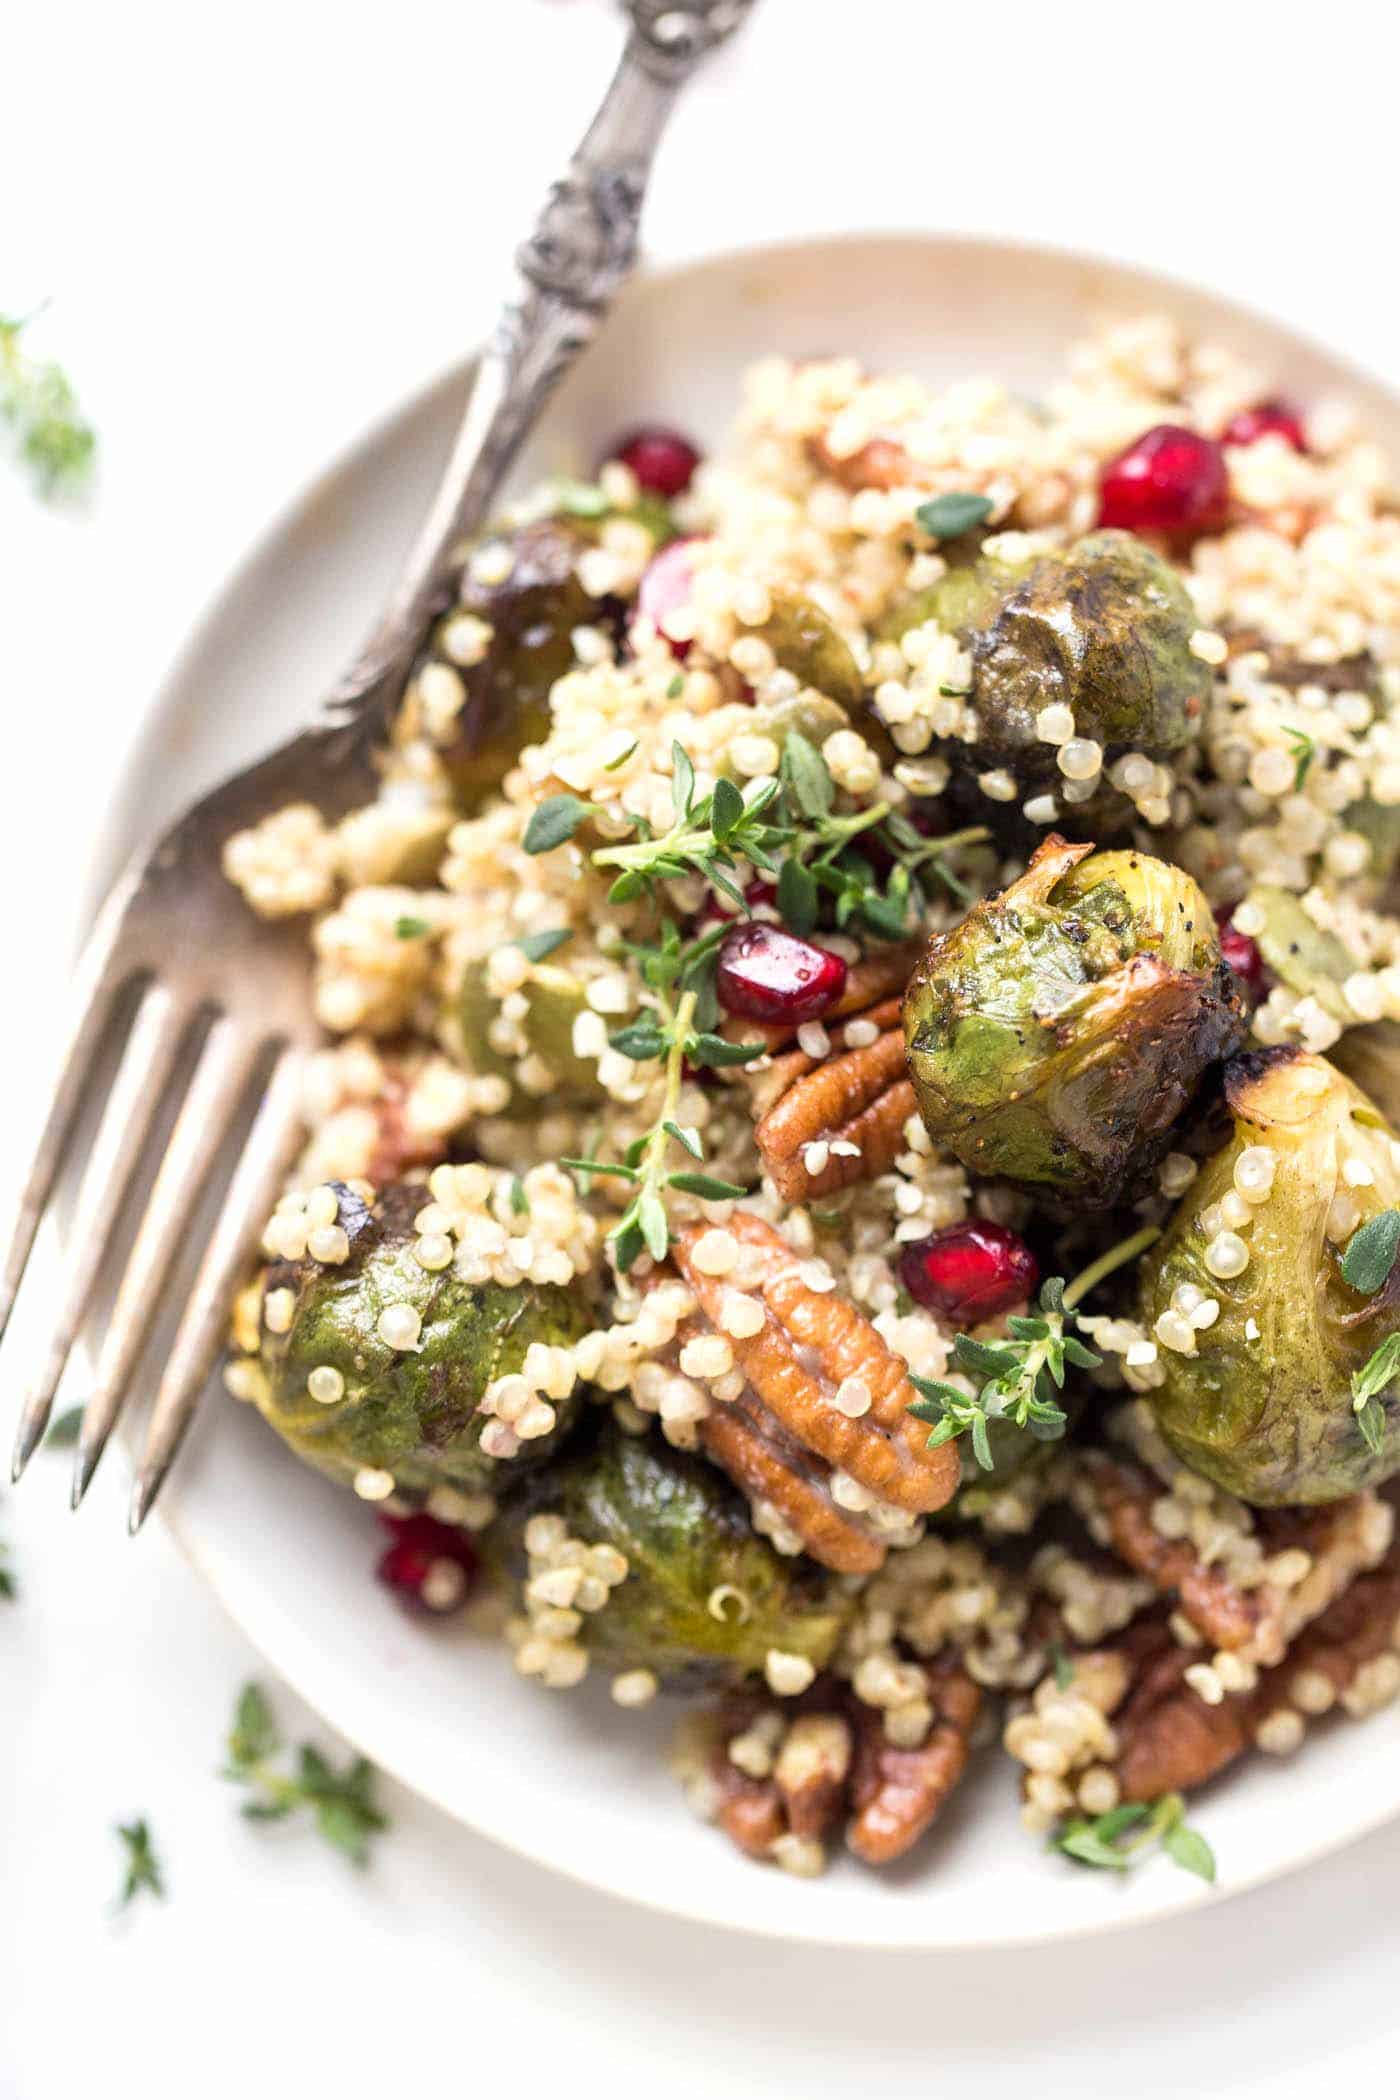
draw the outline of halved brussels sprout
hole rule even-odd
[[[578,1056],[573,1047],[573,1023],[587,1007],[583,982],[566,968],[548,962],[537,964],[522,991],[527,1010],[520,1024],[526,1050],[541,1059],[555,1077],[549,1097],[557,1105],[588,1106],[603,1100],[596,1062]],[[470,960],[463,969],[454,1010],[461,1055],[471,1073],[513,1079],[516,1060],[497,1049],[491,1039],[491,1027],[501,1016],[500,1004],[488,988],[486,959]],[[510,1112],[538,1104],[541,1097],[517,1089]]]
[[[1195,1332],[1193,1352],[1159,1348],[1165,1382],[1149,1396],[1162,1433],[1184,1463],[1248,1502],[1264,1505],[1323,1503],[1385,1479],[1400,1468],[1400,1396],[1381,1394],[1379,1450],[1370,1448],[1354,1410],[1351,1380],[1398,1324],[1395,1275],[1367,1299],[1344,1282],[1340,1266],[1354,1228],[1400,1200],[1400,1175],[1394,1134],[1371,1099],[1323,1058],[1296,1051],[1274,1050],[1240,1056],[1226,1070],[1225,1092],[1234,1125],[1228,1143],[1210,1159],[1182,1201],[1165,1238],[1144,1257],[1140,1272],[1142,1316],[1150,1330],[1162,1315],[1211,1298],[1220,1310],[1209,1326]],[[1236,1187],[1236,1167],[1245,1153],[1266,1155],[1273,1168],[1272,1187],[1241,1234],[1250,1256],[1241,1274],[1221,1277],[1208,1256],[1215,1218],[1199,1221]],[[1367,1177],[1354,1184],[1347,1166],[1363,1167]],[[1333,1205],[1340,1199],[1345,1225],[1340,1231]],[[1256,1186],[1257,1158],[1243,1176]]]
[[[893,637],[930,617],[956,636],[972,658],[970,701],[978,717],[975,743],[949,746],[949,756],[976,770],[1005,766],[1026,793],[1062,786],[1054,748],[1038,735],[1038,717],[1052,703],[1071,709],[1077,737],[1098,742],[1108,763],[1127,750],[1161,759],[1183,748],[1195,735],[1210,691],[1211,671],[1189,648],[1198,623],[1183,584],[1171,565],[1134,534],[1107,529],[1019,566],[986,557],[949,573],[886,621],[882,633]]]
[[[1372,1099],[1391,1123],[1400,1127],[1400,1023],[1384,1020],[1348,1030],[1329,1053],[1332,1060],[1365,1093]]]
[[[828,616],[803,594],[779,588],[772,591],[773,608],[768,620],[753,631],[769,644],[779,666],[797,678],[803,687],[811,688],[836,702],[852,720],[865,706],[864,683],[855,657]]]
[[[923,1120],[934,1139],[980,1175],[1007,1179],[1062,1210],[1106,1206],[1159,1154],[1206,1068],[1236,1048],[1246,1032],[1241,993],[1220,955],[1212,913],[1194,880],[1165,862],[1131,851],[1097,853],[1052,836],[1036,852],[1025,874],[1001,894],[977,904],[960,924],[930,942],[915,969],[903,1008],[908,1060]]]
[[[1275,885],[1256,885],[1245,900],[1263,915],[1263,924],[1253,937],[1268,968],[1294,992],[1312,997],[1334,1019],[1346,1026],[1355,1018],[1343,995],[1342,984],[1359,966],[1339,939],[1316,925],[1297,896]]]
[[[441,653],[444,628],[462,611],[488,622],[494,632],[482,662],[460,672],[467,691],[452,737],[438,748],[459,799],[471,809],[497,788],[525,745],[542,740],[549,728],[549,690],[573,665],[572,630],[597,619],[599,609],[578,580],[576,562],[593,537],[583,522],[566,516],[539,519],[506,533],[491,533],[484,544],[509,550],[509,572],[498,582],[477,582],[470,560],[463,573],[458,605],[448,612],[433,635],[433,653]]]
[[[555,1402],[555,1431],[522,1444],[517,1458],[493,1460],[479,1448],[485,1421],[477,1406],[491,1381],[518,1370],[531,1343],[567,1344],[578,1339],[591,1325],[588,1292],[576,1286],[469,1284],[448,1269],[431,1272],[415,1259],[413,1219],[429,1199],[422,1182],[390,1184],[369,1207],[349,1189],[338,1185],[339,1221],[351,1241],[345,1263],[278,1262],[267,1273],[259,1357],[264,1380],[256,1401],[265,1417],[302,1458],[337,1480],[350,1483],[362,1468],[383,1469],[405,1493],[419,1493],[437,1485],[485,1487],[539,1462],[554,1450],[577,1413],[577,1397]],[[378,1322],[388,1308],[409,1307],[422,1323],[416,1345],[396,1349],[382,1338]],[[266,1320],[267,1295],[284,1289],[294,1294],[290,1324],[273,1331]],[[322,1366],[339,1375],[342,1395],[328,1403],[312,1397],[307,1381]]]
[[[496,1558],[518,1576],[524,1569],[523,1529],[530,1516],[545,1513],[561,1515],[571,1535],[591,1545],[608,1544],[626,1556],[629,1574],[600,1611],[586,1615],[580,1636],[597,1662],[614,1670],[644,1666],[672,1684],[726,1680],[761,1671],[770,1649],[803,1656],[820,1670],[830,1658],[853,1609],[854,1597],[806,1556],[784,1557],[753,1530],[747,1506],[712,1465],[667,1446],[658,1436],[629,1436],[608,1423],[594,1444],[531,1479],[492,1530],[490,1544]]]

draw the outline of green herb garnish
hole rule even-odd
[[[147,1892],[163,1900],[166,1894],[161,1864],[155,1852],[148,1823],[143,1817],[130,1824],[117,1824],[114,1829],[124,1848],[124,1876],[115,1907],[120,1910],[127,1908],[140,1893]]]
[[[989,520],[994,506],[988,497],[970,492],[947,492],[922,504],[915,510],[915,518],[924,531],[940,541],[957,537]]]
[[[573,928],[560,928],[523,935],[516,944],[531,963],[539,963],[555,952],[573,937]]]
[[[587,816],[593,813],[594,805],[566,792],[550,797],[538,805],[528,821],[522,842],[525,852],[536,855],[553,850],[573,837]]]
[[[1341,1265],[1342,1279],[1354,1290],[1366,1297],[1375,1295],[1387,1281],[1400,1249],[1400,1209],[1389,1208],[1380,1212],[1354,1233],[1348,1243]]]
[[[424,937],[432,931],[430,922],[420,917],[408,915],[402,915],[395,920],[395,936],[402,941]]]
[[[777,878],[780,912],[792,930],[805,936],[816,927],[824,895],[838,929],[857,924],[879,940],[902,940],[925,913],[929,877],[963,903],[971,894],[946,864],[949,851],[986,840],[986,828],[974,827],[929,840],[885,801],[850,812],[836,811],[837,789],[820,751],[795,730],[785,740],[779,777],[751,780],[743,791],[723,777],[703,796],[698,793],[694,765],[681,744],[673,744],[672,796],[674,823],[658,836],[645,818],[632,814],[633,840],[593,851],[592,865],[617,872],[608,898],[614,905],[634,901],[668,880],[698,875],[714,890],[745,908],[736,873],[742,860]],[[534,811],[525,830],[524,847],[533,854],[546,852],[572,838],[595,806],[567,793],[549,798]],[[866,832],[878,841],[891,868],[884,882],[854,844]]]
[[[1308,733],[1293,727],[1285,727],[1283,733],[1293,747],[1296,762],[1293,787],[1295,793],[1301,792],[1309,770],[1316,754],[1316,742]]]
[[[250,1682],[240,1694],[227,1746],[228,1760],[222,1775],[249,1790],[240,1812],[251,1821],[281,1820],[301,1809],[310,1808],[321,1836],[358,1866],[367,1864],[370,1837],[389,1826],[374,1802],[375,1768],[363,1757],[355,1757],[343,1771],[337,1771],[313,1745],[302,1745],[293,1772],[278,1770],[272,1762],[283,1749],[282,1737],[260,1687]]]
[[[1080,1865],[1125,1873],[1145,1852],[1158,1845],[1176,1864],[1211,1884],[1216,1878],[1216,1861],[1207,1840],[1184,1822],[1185,1803],[1179,1794],[1167,1794],[1155,1803],[1126,1803],[1094,1819],[1072,1818],[1061,1823],[1051,1840],[1052,1847]]]
[[[657,1007],[609,1038],[612,1046],[637,1061],[665,1059],[665,1083],[662,1110],[651,1130],[629,1146],[621,1162],[584,1157],[564,1159],[561,1164],[585,1179],[604,1176],[632,1182],[634,1194],[609,1239],[619,1271],[628,1271],[645,1250],[658,1262],[664,1259],[672,1238],[664,1191],[671,1188],[710,1200],[735,1199],[748,1193],[744,1187],[710,1176],[669,1168],[669,1146],[676,1142],[692,1159],[704,1159],[699,1132],[677,1123],[676,1114],[685,1062],[717,1066],[748,1062],[764,1053],[763,1043],[735,1045],[696,1026],[700,987],[693,979],[687,984],[683,973],[695,970],[694,951],[708,942],[711,956],[718,940],[709,937],[684,949],[674,926],[668,922],[662,945],[644,952],[643,970],[657,995]],[[684,986],[673,1006],[672,990]]]
[[[59,364],[30,357],[21,340],[33,316],[20,319],[0,317],[0,425],[8,426],[17,456],[32,474],[39,492],[44,498],[77,485],[89,471],[95,447],[95,433],[82,417],[71,384]]]
[[[1076,1304],[1107,1275],[1137,1256],[1160,1237],[1160,1228],[1148,1227],[1117,1245],[1085,1269],[1067,1288],[1062,1278],[1050,1278],[1042,1285],[1037,1313],[1008,1319],[1009,1339],[988,1343],[960,1333],[952,1348],[957,1366],[980,1377],[981,1387],[972,1397],[947,1381],[910,1375],[910,1381],[923,1398],[909,1407],[909,1412],[932,1426],[927,1447],[934,1448],[969,1433],[977,1464],[990,1472],[994,1463],[989,1434],[992,1422],[1008,1421],[1046,1442],[1063,1436],[1067,1418],[1058,1400],[1068,1367],[1096,1368],[1102,1359],[1073,1336]]]
[[[1377,1396],[1394,1383],[1400,1372],[1400,1333],[1393,1333],[1382,1341],[1364,1366],[1352,1376],[1351,1385],[1354,1409],[1361,1434],[1369,1450],[1378,1455],[1383,1446],[1385,1429],[1385,1411]]]

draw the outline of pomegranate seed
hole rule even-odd
[[[1249,446],[1266,436],[1279,436],[1298,453],[1306,453],[1308,448],[1300,414],[1295,406],[1281,397],[1273,397],[1260,402],[1234,416],[1221,433],[1221,443],[1228,446]]]
[[[647,618],[667,642],[675,657],[685,658],[689,643],[676,641],[665,634],[663,623],[670,614],[689,603],[693,580],[693,561],[690,549],[698,542],[692,537],[673,540],[654,556],[643,572],[638,587],[636,602],[637,615]]]
[[[969,1219],[905,1246],[900,1258],[900,1275],[906,1289],[919,1304],[961,1325],[978,1324],[1028,1300],[1039,1281],[1039,1265],[1026,1243],[1007,1228],[983,1219]]]
[[[1147,431],[1101,470],[1099,525],[1183,540],[1222,529],[1228,516],[1229,492],[1228,473],[1220,443],[1188,429],[1163,423]]]
[[[1245,990],[1257,1004],[1266,996],[1272,982],[1272,977],[1254,940],[1236,928],[1229,912],[1217,912],[1219,943],[1223,959],[1241,982]]]
[[[376,1565],[376,1577],[405,1607],[439,1615],[459,1609],[474,1585],[478,1564],[477,1551],[466,1533],[422,1512],[404,1516],[381,1515],[381,1520],[393,1539]]]
[[[822,1016],[842,996],[848,969],[844,959],[766,922],[748,922],[733,929],[719,949],[716,984],[719,1001],[728,1012],[756,1020],[797,1024]]]
[[[667,499],[677,496],[688,488],[701,456],[697,448],[680,433],[662,426],[645,426],[628,433],[614,448],[610,456],[629,468],[643,491]]]

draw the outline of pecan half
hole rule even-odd
[[[1114,1551],[1129,1566],[1152,1582],[1163,1594],[1175,1594],[1191,1623],[1218,1648],[1244,1649],[1256,1638],[1264,1608],[1261,1593],[1242,1591],[1223,1568],[1203,1561],[1192,1542],[1167,1538],[1155,1528],[1152,1511],[1163,1490],[1160,1483],[1138,1466],[1095,1453],[1085,1455],[1085,1469]]]
[[[779,1432],[775,1424],[752,1421],[740,1403],[716,1405],[700,1424],[699,1433],[704,1450],[754,1504],[770,1503],[801,1540],[806,1551],[824,1566],[843,1574],[869,1574],[884,1564],[886,1547],[835,1504],[827,1485],[829,1473],[799,1442]]]
[[[757,1146],[777,1190],[788,1203],[809,1201],[885,1171],[903,1148],[903,1127],[918,1107],[907,1069],[900,1001],[890,999],[861,1017],[880,1030],[874,1041],[847,1048],[844,1030],[833,1034],[833,1054],[820,1062],[796,1050],[775,1061],[763,1092],[769,1105],[754,1131]],[[817,1142],[833,1146],[814,1168],[807,1162],[807,1147]]]
[[[1252,1747],[1291,1749],[1302,1739],[1305,1720],[1366,1686],[1366,1671],[1396,1651],[1400,1605],[1400,1549],[1395,1550],[1375,1569],[1358,1575],[1293,1642],[1283,1660],[1261,1674],[1255,1686],[1207,1702],[1187,1677],[1198,1657],[1175,1642],[1161,1614],[1139,1621],[1113,1644],[1074,1658],[1074,1690],[1087,1690],[1104,1714],[1111,1717],[1115,1749],[1109,1764],[1122,1800],[1145,1801],[1199,1787]],[[1399,1660],[1381,1688],[1381,1697],[1400,1689]]]
[[[755,1434],[766,1448],[767,1494],[818,1558],[824,1539],[802,1527],[809,1518],[810,1489],[839,1468],[871,1496],[912,1515],[945,1505],[956,1489],[961,1464],[950,1444],[929,1450],[924,1428],[907,1410],[916,1397],[903,1360],[890,1350],[875,1328],[835,1293],[804,1282],[798,1257],[774,1229],[751,1213],[735,1212],[728,1228],[757,1259],[756,1286],[766,1317],[757,1334],[730,1338],[736,1367],[747,1383],[739,1399],[712,1410],[700,1427],[705,1446],[721,1465],[738,1450],[751,1457]],[[710,1327],[726,1335],[724,1313],[734,1285],[699,1269],[693,1257],[706,1228],[692,1223],[678,1235],[674,1255]],[[845,1410],[863,1391],[865,1405],[859,1414]],[[844,1405],[836,1406],[836,1393],[844,1387]]]
[[[847,1687],[824,1678],[787,1708],[778,1708],[752,1688],[727,1696],[717,1711],[709,1734],[715,1821],[746,1855],[811,1871],[822,1863],[819,1848],[847,1811],[846,1843],[866,1864],[884,1865],[906,1854],[923,1836],[964,1773],[982,1694],[954,1655],[946,1653],[924,1667],[933,1718],[924,1742],[915,1748],[898,1748],[886,1739],[882,1714],[856,1700]],[[777,1738],[763,1777],[740,1767],[732,1754],[755,1723],[776,1729],[785,1712],[793,1715]],[[802,1840],[801,1848],[788,1855],[786,1846]]]
[[[1122,1799],[1148,1802],[1167,1792],[1183,1792],[1198,1787],[1242,1753],[1250,1743],[1250,1695],[1230,1694],[1215,1705],[1207,1704],[1184,1679],[1193,1659],[1191,1652],[1169,1642],[1144,1664],[1124,1703],[1113,1718],[1119,1753],[1113,1766]]]
[[[790,1832],[799,1837],[822,1838],[833,1827],[842,1810],[852,1756],[851,1727],[842,1713],[818,1711],[799,1715],[787,1732],[775,1761],[773,1777]]]
[[[869,488],[885,490],[912,484],[925,485],[929,470],[917,466],[901,443],[889,437],[875,436],[853,454],[841,455],[833,452],[822,434],[809,439],[809,455],[821,472],[850,490]]]
[[[1133,1462],[1086,1452],[1081,1479],[1089,1491],[1084,1513],[1101,1516],[1110,1543],[1118,1556],[1167,1595],[1175,1595],[1191,1624],[1213,1645],[1267,1666],[1279,1661],[1295,1634],[1340,1595],[1360,1570],[1374,1566],[1389,1545],[1394,1525],[1388,1506],[1369,1492],[1310,1509],[1262,1510],[1254,1514],[1259,1542],[1270,1557],[1301,1550],[1312,1563],[1300,1580],[1286,1584],[1267,1579],[1244,1586],[1223,1565],[1205,1560],[1192,1540],[1164,1537],[1154,1522],[1154,1507],[1165,1491],[1155,1477]]]
[[[935,1717],[923,1745],[912,1749],[899,1748],[886,1741],[882,1716],[868,1708],[855,1707],[856,1753],[851,1782],[851,1797],[855,1813],[846,1831],[847,1846],[869,1865],[885,1864],[905,1854],[926,1831],[966,1770],[972,1730],[981,1708],[981,1691],[953,1655],[941,1655],[927,1665],[928,1695]]]

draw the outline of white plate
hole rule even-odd
[[[598,1690],[549,1695],[517,1679],[501,1647],[406,1619],[369,1576],[381,1537],[368,1511],[300,1466],[253,1413],[216,1395],[211,1398],[160,1508],[176,1539],[271,1665],[374,1761],[477,1831],[597,1888],[691,1918],[789,1938],[893,1947],[993,1946],[1066,1936],[1159,1917],[1208,1898],[1200,1884],[1161,1861],[1123,1878],[1085,1873],[1050,1857],[1018,1829],[1014,1769],[990,1754],[908,1868],[877,1876],[844,1863],[817,1884],[752,1867],[688,1813],[658,1754],[674,1710],[623,1717]],[[1164,308],[1256,357],[1283,391],[1356,398],[1378,435],[1400,451],[1400,403],[1322,350],[1215,297],[1087,258],[972,240],[867,237],[800,244],[720,257],[650,276],[634,288],[547,420],[522,473],[587,469],[609,437],[646,414],[665,416],[713,441],[725,429],[743,366],[764,353],[855,352],[872,366],[915,370],[936,381],[989,371],[1033,392],[1060,369],[1065,349],[1102,315]],[[129,849],[214,779],[277,738],[355,645],[416,525],[454,422],[463,380],[458,372],[391,416],[276,521],[201,623],[140,734],[92,868],[94,895]],[[1218,1851],[1221,1894],[1251,1886],[1360,1835],[1400,1810],[1400,1709],[1366,1726],[1323,1730],[1294,1764],[1258,1761],[1200,1801],[1198,1817]]]

